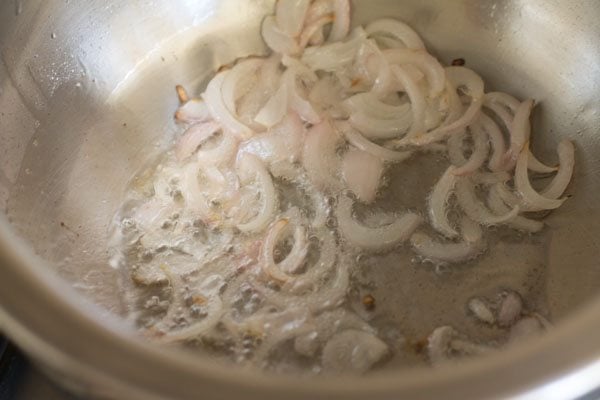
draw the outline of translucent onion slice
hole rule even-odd
[[[213,121],[200,123],[194,125],[187,129],[184,133],[178,140],[175,147],[175,156],[179,161],[183,161],[192,155],[202,143],[212,136],[220,129],[220,125]]]
[[[236,153],[237,153],[239,141],[233,134],[222,130],[221,133],[221,138],[214,148],[206,148],[203,145],[198,151],[196,156],[199,164],[208,165],[222,165],[230,162]]]
[[[373,118],[380,119],[394,120],[401,116],[410,115],[410,104],[406,103],[398,105],[393,105],[383,102],[374,94],[370,92],[365,92],[354,95],[344,100],[343,105],[346,110],[350,113],[363,113]]]
[[[366,34],[362,28],[359,27],[354,29],[347,41],[327,44],[322,46],[306,48],[301,57],[301,61],[310,68],[315,71],[320,70],[333,72],[339,68],[349,64],[355,59],[358,49],[362,46],[366,39]]]
[[[470,158],[462,165],[454,170],[454,174],[458,176],[470,175],[479,169],[485,162],[488,157],[489,151],[489,138],[482,125],[479,121],[475,121],[470,127],[471,135],[473,139],[473,148]]]
[[[369,116],[363,112],[352,113],[349,120],[350,124],[359,131],[366,137],[370,139],[390,139],[404,135],[412,125],[413,118],[411,116],[411,107],[407,105],[404,107],[405,111],[399,118],[391,119],[380,119]]]
[[[565,191],[571,180],[574,168],[574,155],[575,149],[573,143],[565,138],[558,145],[557,150],[559,158],[559,167],[558,172],[552,181],[541,193],[545,198],[555,199],[559,198]]]
[[[301,33],[311,1],[309,0],[285,0],[281,1],[277,1],[275,12],[275,17],[279,30],[290,37],[296,37]]]
[[[304,49],[310,42],[312,38],[316,35],[323,35],[323,31],[325,26],[335,21],[333,14],[325,15],[320,18],[316,20],[312,21],[306,25],[299,38],[299,46]],[[324,35],[323,38],[324,41]]]
[[[447,125],[442,126],[427,133],[422,133],[421,135],[401,141],[397,144],[402,145],[410,144],[418,146],[435,142],[442,140],[451,135],[460,132],[473,122],[477,117],[480,111],[484,94],[484,83],[480,76],[471,70],[463,67],[448,67],[446,70],[447,78],[458,88],[463,88],[466,93],[471,99],[471,103],[463,115],[457,120]]]
[[[419,215],[408,212],[398,218],[392,224],[376,227],[369,227],[360,223],[353,218],[353,201],[347,196],[343,195],[339,197],[336,212],[340,234],[345,238],[349,245],[355,246],[366,250],[377,251],[383,251],[388,250],[407,240],[415,229],[421,224],[422,219]]]
[[[300,224],[296,224],[293,235],[294,243],[290,252],[284,260],[278,263],[275,262],[274,257],[275,248],[279,242],[281,237],[289,227],[290,219],[284,218],[273,223],[263,243],[262,254],[263,261],[261,265],[264,272],[271,278],[280,282],[285,282],[296,278],[290,273],[294,273],[300,268],[304,262],[308,251],[308,246],[305,228]]]
[[[517,109],[510,128],[510,146],[505,156],[505,162],[510,170],[515,165],[516,161],[525,145],[530,140],[531,128],[530,118],[532,110],[534,106],[534,101],[530,99],[521,103]]]
[[[448,156],[451,163],[455,166],[461,166],[467,163],[467,159],[464,154],[464,142],[467,136],[467,132],[468,131],[464,130],[450,136],[447,141],[447,146]],[[501,155],[504,156],[504,153]]]
[[[445,88],[446,75],[444,69],[436,59],[425,51],[423,50],[397,49],[388,49],[383,51],[383,53],[391,65],[396,64],[401,65],[408,64],[412,64],[416,66],[425,74],[429,87],[429,96],[433,98],[437,97]]]
[[[254,121],[268,128],[270,128],[279,123],[285,116],[288,110],[288,100],[289,96],[287,88],[287,85],[281,85],[279,89],[275,93],[265,104],[260,110],[254,119]]]
[[[359,132],[354,129],[348,124],[339,124],[338,126],[348,141],[353,146],[385,161],[396,162],[401,162],[412,156],[413,152],[411,151],[395,151],[384,147],[370,141]]]
[[[296,81],[298,76],[297,72],[293,68],[289,68],[284,73],[282,77],[283,86],[285,84],[288,97],[289,107],[300,115],[302,119],[312,124],[317,124],[321,122],[321,118],[310,102],[302,96],[300,95],[298,86]]]
[[[374,36],[383,35],[390,36],[402,42],[406,48],[414,50],[423,49],[425,48],[424,43],[416,32],[408,25],[400,21],[389,18],[383,18],[370,23],[366,26],[365,30],[369,36]]]
[[[201,99],[193,98],[181,105],[176,112],[175,115],[176,120],[186,123],[193,123],[204,122],[212,119],[212,116],[205,101]]]
[[[480,113],[479,117],[479,121],[487,135],[488,135],[491,146],[491,155],[489,159],[488,166],[491,171],[499,171],[503,169],[504,157],[506,150],[506,146],[504,137],[500,129],[492,119],[483,113]]]
[[[502,92],[490,92],[485,95],[484,104],[490,104],[494,103],[506,108],[514,114],[516,113],[518,108],[521,103],[517,99],[510,95],[506,93]]]
[[[172,329],[168,329],[167,324],[175,322],[177,314],[185,307],[185,303],[182,294],[184,287],[181,277],[168,271],[167,276],[171,286],[171,292],[173,297],[166,315],[151,331],[159,331],[159,341],[163,343],[172,343],[195,339],[206,333],[217,325],[224,313],[223,304],[217,289],[222,286],[211,281],[222,280],[221,276],[211,276],[204,281],[200,288],[201,296],[202,305],[204,306],[206,315],[200,320],[182,328]],[[165,272],[170,269],[164,268]]]
[[[468,217],[481,224],[487,226],[500,224],[512,219],[518,214],[520,210],[519,206],[515,206],[510,212],[504,215],[498,216],[491,212],[482,202],[477,196],[473,182],[467,177],[459,178],[456,184],[456,197],[459,205]]]
[[[227,74],[223,81],[221,89],[223,102],[232,115],[234,115],[237,119],[237,109],[236,102],[251,89],[257,78],[257,72],[262,65],[264,64],[265,60],[260,58],[248,58],[237,63]]]
[[[307,271],[303,274],[299,275],[293,280],[287,282],[282,286],[282,290],[297,294],[304,292],[310,288],[314,289],[323,282],[334,266],[337,259],[336,255],[337,247],[334,233],[326,229],[320,229],[314,234],[319,244],[319,258],[313,265],[308,267]]]
[[[342,175],[346,184],[348,189],[352,191],[357,196],[359,200],[365,203],[372,203],[375,199],[384,169],[383,161],[379,158],[374,156],[367,152],[356,149],[350,149],[344,155],[342,159]]]
[[[375,364],[387,356],[390,352],[388,345],[376,336],[372,334],[357,330],[350,329],[333,336],[325,345],[323,349],[322,356],[323,367],[326,371],[338,373],[363,373],[367,371]]]
[[[208,201],[203,191],[199,181],[200,163],[196,162],[193,162],[186,165],[183,170],[181,185],[181,188],[187,207],[195,213],[208,225],[214,225],[220,223],[222,218],[209,206]]]
[[[535,233],[540,231],[545,227],[543,222],[530,219],[518,215],[513,218],[505,222],[504,225],[508,226],[514,229],[531,233]],[[499,183],[492,186],[490,189],[488,197],[488,205],[493,212],[497,215],[505,215],[510,212],[510,209],[502,199],[500,188],[504,184]]]
[[[273,50],[274,52],[282,54],[294,55],[300,53],[301,50],[298,44],[293,37],[289,36],[278,27],[275,16],[267,16],[263,21],[261,29],[262,38],[269,48]]]
[[[530,149],[528,157],[529,157],[528,163],[528,167],[530,171],[543,174],[547,174],[552,173],[558,171],[559,167],[553,167],[546,165],[537,159]]]
[[[418,85],[401,66],[393,65],[390,67],[394,76],[402,86],[404,91],[409,95],[412,112],[412,122],[409,130],[406,136],[411,137],[425,131],[425,119],[426,103],[424,95]]]
[[[253,133],[251,129],[239,121],[228,109],[224,102],[221,90],[223,82],[230,72],[228,69],[217,74],[209,83],[206,90],[202,96],[208,107],[213,118],[221,124],[227,130],[243,139],[250,137]]]
[[[328,38],[328,42],[334,42],[343,40],[348,35],[350,28],[350,4],[349,0],[333,0],[334,18],[333,22]]]
[[[480,254],[484,249],[482,242],[482,231],[478,224],[466,217],[462,217],[461,224],[463,232],[463,242],[455,243],[450,242],[444,243],[438,242],[428,235],[421,232],[414,233],[410,239],[411,244],[416,253],[420,255],[425,260],[437,263],[454,263],[463,262],[474,258]]]
[[[278,200],[271,176],[262,161],[257,156],[247,153],[243,153],[238,156],[238,174],[242,183],[246,183],[251,180],[256,180],[260,186],[262,206],[254,218],[249,221],[238,224],[237,227],[241,232],[256,232],[264,230],[272,220],[277,208]]]
[[[454,166],[450,166],[435,185],[428,201],[428,209],[432,227],[441,234],[449,238],[453,238],[458,236],[458,232],[452,227],[448,219],[448,213],[447,209],[450,196],[454,188],[457,179]]]
[[[320,190],[334,192],[340,189],[340,182],[337,175],[340,168],[340,161],[336,153],[337,148],[339,141],[339,137],[333,129],[329,121],[326,120],[314,126],[307,131],[304,146],[302,159],[304,168],[313,185]]]
[[[531,185],[528,174],[529,146],[527,142],[517,161],[515,171],[515,187],[520,196],[524,206],[527,211],[537,211],[555,209],[559,207],[563,204],[565,199],[559,199],[546,197],[537,192]]]

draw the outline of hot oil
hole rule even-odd
[[[487,250],[474,260],[454,265],[434,264],[420,260],[407,244],[384,254],[370,254],[347,245],[336,233],[335,197],[325,197],[328,230],[335,233],[340,250],[338,262],[350,271],[351,278],[345,301],[333,309],[357,316],[388,345],[392,355],[377,368],[403,368],[427,362],[425,343],[428,335],[438,326],[451,325],[477,343],[501,346],[506,342],[507,329],[484,324],[469,314],[466,304],[474,296],[492,302],[505,290],[515,290],[523,297],[526,311],[544,313],[546,306],[544,295],[547,232],[531,236],[503,228],[485,230]],[[176,273],[184,279],[183,291],[189,294],[207,275],[218,274],[226,279],[222,295],[230,299],[231,313],[234,319],[245,319],[265,309],[265,301],[256,285],[260,280],[260,258],[258,249],[264,237],[210,228],[195,219],[178,196],[178,177],[172,155],[168,154],[132,179],[126,202],[115,220],[114,262],[122,272],[122,287],[127,296],[131,321],[147,335],[168,313],[174,295],[168,273]],[[283,340],[266,353],[262,352],[264,336],[254,336],[249,332],[240,337],[231,334],[222,321],[209,333],[186,344],[202,354],[221,360],[231,360],[241,364],[256,364],[268,370],[309,374],[320,373],[319,351],[310,356],[295,353],[293,338]],[[377,216],[385,215],[389,218],[410,210],[427,217],[426,199],[436,181],[447,167],[448,161],[439,154],[422,154],[386,171],[385,185],[374,205],[356,207],[355,217],[367,222]],[[300,175],[297,181],[275,179],[281,210],[298,209],[301,216],[311,219],[316,215],[309,188]],[[174,206],[150,232],[135,224],[135,215],[168,186]],[[318,259],[319,249],[312,236],[307,259],[309,264]],[[181,310],[179,322],[184,325],[195,318],[203,318],[187,310]],[[278,248],[280,258],[285,258],[291,247],[285,240]],[[285,306],[289,309],[304,307],[301,295]],[[265,285],[276,292],[282,289],[271,282]],[[323,279],[335,279],[330,274]],[[338,324],[333,316],[332,326]],[[185,307],[194,307],[188,301]]]

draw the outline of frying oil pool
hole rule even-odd
[[[267,338],[247,330],[240,334],[232,333],[228,320],[240,321],[262,313],[294,312],[305,307],[301,295],[285,305],[270,304],[258,288],[261,261],[259,247],[265,238],[228,230],[211,229],[187,210],[181,196],[172,153],[167,154],[133,178],[122,207],[115,219],[113,241],[113,263],[122,271],[121,286],[126,299],[129,319],[146,336],[156,339],[156,329],[176,329],[210,317],[204,294],[195,293],[195,288],[216,277],[223,280],[217,291],[223,300],[223,318],[209,332],[179,343],[210,357],[258,366],[271,370],[304,374],[319,373],[322,369],[319,350],[307,356],[294,351],[294,334],[260,349]],[[545,285],[545,249],[549,234],[547,229],[535,235],[521,234],[503,227],[490,230],[485,233],[486,250],[474,260],[452,265],[436,264],[420,259],[407,244],[381,254],[367,254],[346,245],[338,235],[333,210],[336,205],[335,197],[328,197],[328,230],[334,235],[339,251],[336,265],[349,271],[349,285],[342,300],[327,308],[328,318],[313,323],[346,324],[349,315],[353,320],[351,327],[373,331],[388,347],[388,353],[375,368],[404,368],[428,362],[426,347],[427,338],[436,327],[451,325],[472,342],[501,348],[508,340],[509,329],[484,323],[466,308],[470,299],[479,298],[495,305],[506,291],[515,291],[523,298],[525,312],[538,312],[546,316]],[[356,217],[366,221],[377,211],[387,213],[411,211],[427,215],[423,201],[448,163],[443,155],[424,154],[390,169],[385,176],[387,186],[374,204],[364,209],[356,208]],[[275,180],[282,210],[297,208],[310,219],[315,212],[301,182],[281,180]],[[157,190],[165,190],[173,201],[170,205],[156,205]],[[307,265],[319,258],[319,248],[313,243],[307,256]],[[285,323],[301,325],[309,323],[300,312]],[[281,259],[290,250],[289,240],[278,247]],[[175,288],[172,275],[180,275],[185,280]],[[277,284],[267,283],[269,289],[278,290]]]

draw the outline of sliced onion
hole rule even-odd
[[[353,201],[348,197],[343,195],[339,197],[336,213],[339,229],[341,234],[349,244],[366,250],[377,251],[383,251],[388,250],[407,240],[415,229],[421,224],[422,219],[419,215],[408,212],[398,218],[391,224],[377,227],[369,227],[360,223],[353,218]]]
[[[319,258],[304,274],[298,275],[296,279],[286,282],[281,289],[292,293],[299,294],[305,291],[309,288],[316,288],[325,278],[332,269],[337,259],[336,254],[337,248],[334,234],[330,231],[325,229],[321,229],[315,233],[319,246]]]
[[[484,163],[488,156],[489,152],[489,139],[482,125],[478,120],[470,126],[471,135],[474,141],[472,154],[467,162],[454,170],[454,174],[458,176],[470,175],[480,168]]]
[[[308,24],[318,19],[327,14],[334,15],[334,5],[332,0],[314,0],[307,13],[306,17],[305,24]]]
[[[263,271],[271,278],[280,282],[286,282],[295,277],[289,274],[296,272],[303,264],[308,251],[308,244],[306,240],[306,232],[302,225],[297,224],[294,231],[294,244],[290,252],[284,260],[277,264],[273,258],[276,246],[279,241],[281,236],[288,227],[290,221],[287,219],[280,219],[272,225],[263,244],[262,253],[263,260],[262,267]]]
[[[382,18],[371,23],[366,26],[365,30],[369,36],[375,36],[379,34],[382,34],[390,36],[402,42],[406,48],[414,50],[423,49],[425,48],[424,43],[416,32],[406,24],[398,20],[387,18]]]
[[[423,50],[397,49],[388,49],[383,51],[383,53],[390,64],[396,64],[401,65],[408,64],[412,64],[418,67],[425,75],[429,84],[429,96],[433,98],[439,95],[445,88],[446,75],[443,68],[436,59]]]
[[[447,145],[448,155],[451,163],[455,166],[461,166],[467,163],[467,159],[464,155],[464,143],[468,131],[464,130],[450,136],[447,141]],[[501,155],[504,156],[504,153]]]
[[[254,179],[257,180],[261,189],[261,198],[262,206],[257,215],[249,221],[237,225],[238,229],[243,232],[254,232],[261,231],[267,227],[272,219],[277,207],[278,201],[277,194],[273,185],[272,179],[263,162],[257,156],[247,153],[242,153],[238,159],[238,174],[243,182]]]
[[[199,180],[200,163],[193,162],[188,164],[184,167],[181,188],[186,204],[193,212],[198,214],[201,219],[208,225],[214,225],[221,222],[221,218],[209,205],[200,185]]]
[[[335,17],[328,38],[328,42],[334,42],[343,40],[347,36],[349,32],[350,26],[350,4],[349,0],[333,0],[334,13]]]
[[[498,216],[491,212],[478,198],[475,192],[475,187],[470,179],[464,177],[459,179],[456,184],[456,196],[458,203],[468,217],[481,224],[487,226],[500,224],[512,219],[518,214],[520,210],[519,206],[515,206],[510,212],[504,215]]]
[[[276,5],[275,17],[279,30],[290,37],[296,37],[301,33],[311,1],[309,0],[279,0]]]
[[[270,128],[280,122],[285,116],[288,110],[288,99],[289,97],[287,85],[281,85],[279,89],[275,93],[265,104],[260,110],[254,119],[254,121],[268,128]]]
[[[198,99],[194,98],[189,100],[179,107],[175,114],[175,117],[178,121],[186,123],[193,123],[209,121],[212,117],[207,105],[202,99]]]
[[[379,158],[372,155],[364,151],[356,149],[351,149],[344,154],[342,161],[342,175],[346,183],[348,189],[352,191],[357,196],[359,200],[365,203],[369,203],[374,202],[384,169],[383,161]]]
[[[289,107],[299,114],[302,119],[312,124],[317,124],[321,122],[321,118],[309,101],[299,94],[298,89],[299,91],[296,81],[298,75],[295,70],[290,68],[282,75],[282,82],[287,88]]]
[[[216,146],[208,149],[203,146],[199,149],[196,156],[199,164],[218,165],[228,163],[236,153],[238,149],[238,139],[232,134],[226,131],[221,131],[221,139]]]
[[[533,233],[539,232],[545,227],[543,222],[530,219],[518,215],[513,218],[505,222],[504,224],[512,228],[522,231]],[[502,199],[500,192],[500,187],[504,185],[502,183],[498,183],[490,189],[488,197],[488,205],[493,212],[497,215],[505,215],[510,212],[510,209]]]
[[[225,129],[242,138],[249,138],[252,134],[252,130],[235,118],[235,117],[227,108],[223,100],[221,89],[223,82],[229,73],[228,69],[217,74],[209,83],[203,97],[214,119],[220,123]]]
[[[514,114],[516,113],[518,108],[521,103],[517,99],[512,96],[502,92],[490,92],[485,95],[484,104],[488,105],[493,103],[506,108]]]
[[[223,81],[221,90],[223,102],[232,115],[237,116],[237,109],[236,102],[249,91],[255,82],[257,77],[256,75],[258,70],[264,63],[264,59],[256,58],[249,58],[237,63],[227,74]]]
[[[530,120],[531,112],[534,106],[534,101],[530,99],[521,103],[516,112],[510,128],[510,146],[505,156],[505,161],[509,169],[512,169],[521,151],[529,140],[531,132],[531,127]]]
[[[528,174],[529,146],[527,142],[523,150],[518,158],[515,171],[515,187],[521,198],[526,210],[531,211],[537,211],[555,209],[562,205],[565,199],[558,199],[545,197],[536,191],[531,185]]]
[[[429,198],[428,205],[429,214],[432,226],[435,230],[447,237],[452,238],[458,236],[458,232],[452,227],[448,219],[448,214],[447,209],[450,196],[451,195],[457,180],[454,166],[450,166],[435,185]]]
[[[276,20],[274,16],[267,16],[263,21],[261,30],[262,38],[270,49],[277,53],[292,55],[298,54],[301,50],[294,38],[289,36],[278,27]]]
[[[554,167],[548,166],[543,163],[537,159],[530,149],[528,157],[529,157],[528,163],[528,167],[530,171],[538,173],[545,174],[552,173],[558,171],[559,167],[558,166]]]
[[[398,105],[391,105],[380,100],[377,96],[370,92],[366,92],[364,93],[360,93],[350,97],[343,102],[344,107],[350,114],[355,113],[363,113],[373,118],[388,120],[393,120],[397,119],[401,116],[405,116],[406,112],[410,112],[410,105],[406,103]]]
[[[425,131],[425,114],[426,104],[424,95],[416,82],[412,79],[402,67],[395,65],[390,67],[395,77],[402,86],[404,90],[408,95],[410,99],[412,112],[412,122],[409,130],[406,137],[412,137]]]
[[[304,144],[303,155],[303,165],[311,181],[318,189],[328,191],[334,192],[340,188],[340,183],[337,174],[340,168],[340,161],[336,153],[336,149],[339,142],[339,138],[331,126],[330,122],[326,120],[308,130]]]
[[[385,161],[396,162],[401,162],[409,158],[414,153],[411,151],[394,151],[378,145],[368,140],[360,133],[347,124],[340,124],[340,129],[348,141],[353,146]]]
[[[489,159],[488,166],[491,171],[499,171],[503,168],[504,158],[504,154],[506,150],[505,139],[500,129],[492,119],[483,113],[480,113],[479,120],[483,128],[488,135],[491,146],[491,155]]]
[[[464,241],[459,243],[445,243],[437,242],[427,234],[419,232],[415,233],[411,236],[410,240],[415,252],[428,261],[435,262],[454,263],[463,262],[474,258],[480,254],[484,248],[481,241],[482,234],[480,226],[469,219],[463,216],[461,223],[463,230]]]
[[[311,39],[316,35],[323,32],[324,27],[329,24],[335,21],[334,15],[324,15],[324,16],[307,24],[299,38],[299,47],[304,48],[309,44]]]
[[[357,330],[345,330],[331,338],[324,347],[322,356],[323,366],[327,371],[339,373],[363,373],[367,371],[376,363],[389,354],[389,347],[381,340],[372,334]]]
[[[445,139],[449,135],[455,134],[463,130],[475,120],[479,113],[481,108],[484,91],[484,84],[482,79],[476,73],[469,69],[462,67],[447,67],[446,72],[447,76],[457,88],[465,87],[467,93],[471,98],[471,102],[469,106],[462,117],[448,125],[442,126],[432,131],[422,135],[399,142],[399,144],[410,144],[418,146],[435,142]]]
[[[163,268],[171,286],[172,299],[166,314],[164,318],[152,328],[153,334],[158,334],[160,343],[171,343],[195,339],[215,327],[221,318],[224,312],[223,305],[217,290],[210,288],[206,288],[206,284],[201,287],[202,295],[206,302],[206,316],[199,321],[182,328],[170,329],[170,325],[175,325],[177,314],[185,307],[183,294],[184,286],[181,277],[176,274],[171,273],[168,267]],[[213,275],[207,279],[213,279]]]
[[[197,150],[200,145],[213,135],[220,129],[220,125],[213,121],[200,123],[194,125],[187,129],[177,142],[175,149],[176,158],[180,161],[184,160],[193,154]]]
[[[541,193],[544,197],[552,199],[557,199],[563,194],[570,182],[574,168],[574,155],[575,149],[573,143],[565,138],[558,145],[557,150],[559,158],[559,167],[558,172],[552,181]]]
[[[301,57],[301,61],[306,65],[313,70],[334,71],[341,67],[349,64],[354,60],[359,49],[366,39],[366,34],[362,28],[355,28],[349,39],[344,42],[338,42],[322,45],[324,46],[306,48]]]
[[[413,124],[410,111],[410,105],[405,107],[406,112],[399,118],[393,119],[379,119],[371,117],[362,112],[359,112],[351,114],[349,121],[351,125],[362,133],[366,137],[370,139],[391,139],[405,134]]]

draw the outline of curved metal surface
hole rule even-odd
[[[378,374],[355,381],[317,380],[310,385],[288,378],[273,379],[248,372],[233,372],[217,364],[138,343],[114,316],[123,312],[119,298],[117,273],[106,266],[106,231],[128,180],[150,156],[164,148],[175,130],[171,116],[176,101],[172,87],[179,82],[199,90],[214,68],[246,54],[265,51],[257,33],[261,17],[272,8],[272,1],[202,0],[105,2],[17,1],[0,3],[0,204],[7,214],[0,222],[0,326],[41,363],[81,384],[77,389],[102,395],[125,398],[195,398],[200,391],[209,398],[255,397],[324,398],[457,398],[504,397],[520,394],[564,399],[565,390],[586,391],[598,383],[589,378],[600,375],[600,346],[590,333],[600,330],[599,301],[593,300],[599,284],[598,245],[600,142],[600,25],[600,3],[593,0],[566,2],[558,0],[355,1],[355,23],[361,23],[382,16],[396,16],[411,23],[444,62],[461,56],[489,82],[489,89],[499,88],[522,96],[528,94],[542,103],[534,122],[545,139],[535,143],[536,151],[553,159],[552,150],[560,137],[569,136],[577,142],[578,164],[572,191],[576,194],[561,211],[548,218],[553,234],[548,249],[546,295],[552,316],[563,321],[555,331],[535,343],[457,367]],[[72,283],[90,302],[82,299],[66,282]]]

